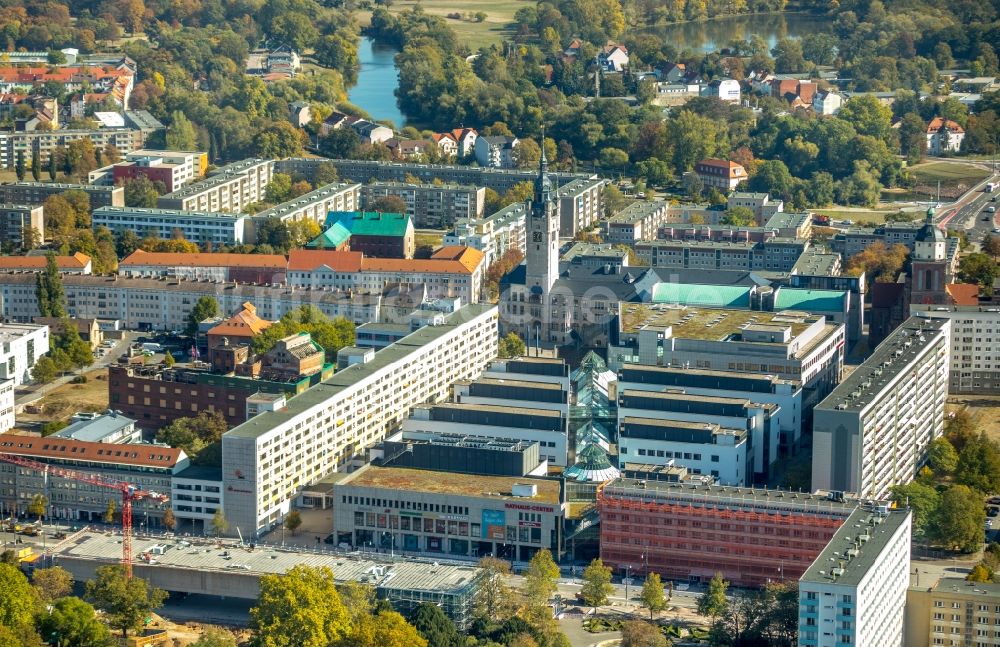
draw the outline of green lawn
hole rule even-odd
[[[977,183],[989,175],[988,171],[971,165],[948,162],[934,161],[909,167],[909,172],[919,182],[935,182],[940,181],[944,184],[956,184],[961,183],[968,184]]]
[[[425,13],[446,18],[446,22],[456,33],[460,41],[474,51],[481,47],[499,43],[513,36],[511,29],[515,12],[522,7],[535,5],[531,0],[465,0],[461,2],[454,0],[420,0],[420,4]],[[473,20],[460,20],[447,18],[447,14],[458,13],[471,16],[480,11],[487,13],[487,18],[481,23],[477,23]],[[405,0],[392,3],[390,11],[396,13],[412,8],[417,4],[416,0]],[[358,15],[361,24],[367,24],[370,19],[370,13],[360,11]]]

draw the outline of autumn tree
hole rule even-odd
[[[403,214],[407,213],[407,203],[403,198],[393,195],[389,195],[375,199],[368,208],[371,211],[387,213],[394,213]]]
[[[523,357],[527,351],[525,342],[516,332],[510,332],[505,337],[501,338],[498,344],[498,357],[503,358]]]
[[[183,449],[194,464],[216,466],[221,465],[221,437],[229,428],[227,421],[219,409],[200,411],[197,416],[177,418],[157,432],[157,441],[170,446]]]
[[[50,643],[59,647],[110,647],[114,642],[108,629],[102,621],[98,618],[92,605],[77,597],[62,597],[51,602],[51,606],[48,612],[39,616],[38,627],[44,636],[57,636],[57,642]]]
[[[725,581],[720,573],[716,573],[710,581],[707,590],[698,598],[697,605],[697,609],[699,614],[715,619],[724,613],[728,604],[726,594],[729,584]]]
[[[909,255],[909,250],[905,245],[896,244],[889,248],[882,241],[877,241],[850,258],[847,265],[847,273],[854,276],[858,276],[863,272],[870,278],[878,282],[894,282],[902,269]]]
[[[178,110],[171,113],[171,122],[166,132],[166,146],[168,150],[183,151],[191,151],[197,149],[197,139],[195,130],[193,124],[182,111]]]
[[[524,574],[524,581],[523,592],[531,604],[538,606],[545,606],[555,591],[560,572],[558,567],[553,560],[551,552],[547,549],[543,548],[532,557]]]
[[[652,620],[655,614],[665,609],[667,604],[664,592],[664,588],[659,573],[651,572],[646,577],[639,597],[642,605],[648,609],[650,613],[650,620]]]
[[[265,575],[260,578],[260,591],[256,604],[250,611],[251,625],[256,635],[256,642],[261,647],[324,647],[344,641],[356,640],[357,636],[352,635],[349,616],[338,594],[333,574],[327,567],[315,568],[300,565],[294,567],[282,575]]]
[[[65,597],[73,592],[73,577],[66,569],[59,566],[53,566],[49,568],[40,568],[31,574],[31,583],[43,603],[50,604],[59,598]]]
[[[120,632],[123,638],[131,631],[139,630],[142,626],[144,619],[161,606],[166,600],[166,593],[159,589],[149,586],[145,580],[137,577],[127,578],[123,566],[117,565],[109,565],[96,568],[95,579],[86,582],[86,597],[98,609],[104,612],[107,623]]]
[[[513,592],[506,582],[511,572],[511,566],[508,561],[487,555],[480,560],[478,566],[482,569],[483,578],[477,603],[476,614],[495,622],[510,616],[515,606]]]
[[[228,532],[230,525],[221,506],[220,508],[217,508],[210,523],[211,528],[216,536],[224,535]]]
[[[294,536],[303,523],[301,513],[295,509],[289,512],[284,521],[284,527]]]
[[[606,567],[600,558],[595,558],[583,571],[583,585],[580,592],[583,600],[586,604],[595,608],[607,604],[609,595],[615,590],[611,583],[612,575],[611,567]]]

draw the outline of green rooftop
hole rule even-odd
[[[306,247],[312,249],[336,249],[349,240],[352,232],[339,221],[328,228],[319,236],[307,244]]]
[[[781,287],[778,291],[775,303],[775,310],[803,310],[809,312],[826,312],[843,310],[846,292],[834,290],[802,289]]]
[[[352,236],[379,236],[404,237],[411,227],[410,217],[406,214],[350,211],[332,211],[327,214],[326,224],[329,228],[339,224],[349,231]]]
[[[698,306],[724,308],[745,308],[750,306],[750,288],[745,286],[728,286],[676,283],[658,283],[653,287],[652,296],[652,303],[667,303],[688,306]]]

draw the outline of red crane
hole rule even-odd
[[[132,555],[131,548],[132,526],[132,502],[147,499],[163,502],[170,500],[168,495],[142,490],[126,482],[91,473],[49,465],[41,462],[15,455],[0,453],[0,461],[9,463],[37,471],[49,475],[120,491],[122,498],[122,512],[123,550],[121,562],[128,579],[132,578]]]

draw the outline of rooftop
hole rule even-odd
[[[635,201],[623,209],[617,212],[608,219],[608,224],[633,224],[647,217],[661,209],[665,210],[669,207],[665,201]]]
[[[372,560],[360,556],[259,546],[252,551],[242,547],[227,547],[229,558],[223,556],[224,550],[213,540],[150,539],[138,535],[132,539],[132,547],[136,554],[148,553],[154,545],[167,546],[164,554],[155,556],[157,566],[188,569],[195,573],[228,572],[236,564],[245,565],[249,574],[264,575],[283,574],[295,566],[302,565],[317,568],[326,566],[331,569],[338,583],[357,581],[370,583],[382,590],[449,592],[464,588],[478,575],[478,568],[473,566],[459,566],[407,559],[393,562]],[[122,547],[120,536],[88,532],[75,537],[74,541],[64,543],[53,550],[56,562],[63,557],[120,563]],[[385,569],[376,575],[376,568]]]
[[[44,459],[64,459],[77,463],[84,462],[159,468],[172,468],[186,457],[183,450],[156,445],[128,444],[124,445],[106,444],[61,438],[40,438],[10,434],[0,434],[0,452],[16,455]]]
[[[122,429],[135,424],[135,420],[112,411],[107,414],[88,419],[79,420],[58,431],[50,436],[50,438],[63,438],[91,442],[98,442]]]
[[[775,310],[802,310],[814,312],[832,312],[843,311],[848,294],[846,291],[834,290],[808,289],[781,287],[777,292],[775,299]]]
[[[653,287],[651,302],[656,303],[678,304],[685,306],[700,306],[721,308],[730,307],[737,307],[749,308],[751,290],[748,286],[687,284],[674,282],[660,282]]]
[[[260,212],[254,214],[255,220],[261,221],[271,217],[281,217],[324,200],[333,195],[347,191],[357,191],[361,185],[354,183],[335,182],[326,185]]]
[[[772,215],[767,221],[765,225],[766,228],[780,228],[799,227],[811,221],[812,216],[808,213],[786,212],[779,212]]]
[[[622,302],[620,306],[620,325],[623,333],[636,333],[645,326],[660,327],[672,327],[672,337],[705,340],[725,341],[740,333],[747,325],[791,326],[793,339],[822,317],[789,311],[775,312],[678,306],[670,304],[643,304]]]
[[[831,252],[824,252],[812,247],[803,252],[793,267],[793,272],[800,275],[823,276],[832,276],[841,262],[840,254]]]
[[[0,343],[8,343],[19,339],[38,330],[47,327],[43,325],[24,324],[0,323]],[[30,279],[33,285],[37,277],[33,275],[25,275]]]
[[[769,514],[818,514],[845,519],[857,508],[857,501],[852,499],[843,500],[825,492],[811,493],[777,489],[729,486],[691,482],[678,482],[625,478],[621,478],[607,484],[602,496],[648,499],[656,502],[675,501],[698,508],[765,511]]]
[[[350,231],[352,236],[383,236],[400,237],[405,236],[412,225],[410,217],[406,214],[371,212],[344,212],[330,211],[325,222],[329,225],[339,222]]]
[[[869,357],[830,393],[815,409],[859,411],[879,399],[882,392],[899,375],[910,368],[910,364],[943,335],[943,328],[951,323],[946,320],[911,316],[876,347]]]
[[[20,182],[6,183],[0,186],[1,187],[19,187],[44,189],[50,192],[64,192],[70,190],[79,190],[88,192],[111,193],[118,191],[124,192],[124,188],[115,186],[93,185],[62,183],[32,182],[25,181]]]
[[[469,304],[446,318],[444,324],[424,327],[375,353],[373,359],[366,363],[352,365],[335,373],[332,377],[288,400],[287,407],[281,411],[265,412],[230,430],[224,436],[242,438],[255,438],[270,431],[278,425],[337,396],[339,392],[376,373],[416,352],[429,343],[452,332],[472,319],[497,308],[488,304]]]
[[[140,249],[135,251],[120,262],[119,267],[126,270],[129,266],[192,267],[243,267],[266,268],[278,270],[284,270],[287,263],[285,256],[276,254],[203,253],[183,253],[149,252]]]
[[[453,472],[443,472],[410,468],[384,467],[371,465],[357,471],[349,478],[341,482],[342,486],[377,488],[415,493],[425,493],[554,504],[560,504],[560,482],[553,479],[476,475]],[[537,495],[533,497],[519,497],[511,494],[513,486],[521,484],[537,486]]]
[[[93,216],[109,216],[118,214],[132,216],[167,217],[179,219],[197,219],[202,220],[208,218],[222,220],[234,220],[249,217],[242,213],[231,213],[200,211],[194,211],[154,208],[134,207],[99,207],[93,211]]]
[[[748,392],[771,393],[777,383],[788,383],[798,385],[797,381],[786,380],[770,375],[757,375],[734,371],[658,366],[651,366],[636,364],[625,364],[619,372],[618,378],[620,383],[628,382],[661,385],[665,386],[707,388]]]
[[[828,584],[833,583],[846,586],[857,586],[869,572],[891,540],[894,534],[910,517],[910,510],[891,510],[886,514],[870,509],[858,508],[848,518],[802,576],[799,582]]]
[[[45,268],[47,264],[47,256],[38,255],[36,256],[0,256],[0,270],[40,270]],[[83,270],[91,261],[91,257],[78,252],[70,256],[55,256],[56,266],[61,270]]]
[[[986,582],[971,582],[961,578],[942,577],[931,586],[910,586],[911,590],[933,591],[939,594],[950,595],[973,596],[981,599],[985,597],[995,598],[1000,596],[1000,583]]]
[[[271,160],[252,158],[229,164],[219,168],[210,176],[159,197],[164,200],[180,199],[196,195],[208,189],[233,180],[243,174],[251,168],[260,164],[274,164]]]

